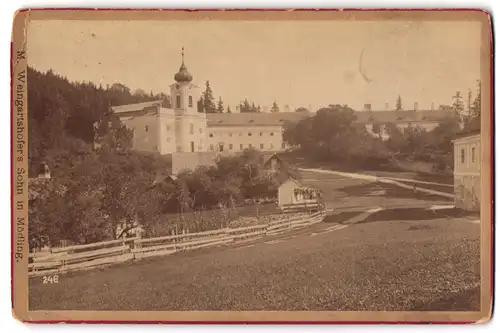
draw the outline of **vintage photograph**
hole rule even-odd
[[[488,14],[481,11],[446,12],[273,12],[39,11],[18,12],[19,33],[14,32],[13,62],[14,236],[13,262],[20,267],[14,274],[23,308],[30,318],[55,319],[190,320],[194,321],[229,320],[339,320],[476,321],[489,319],[491,308],[491,50],[491,28]]]

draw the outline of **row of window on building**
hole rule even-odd
[[[228,136],[231,137],[232,137],[234,133],[234,135],[243,136],[244,133],[242,132],[238,132],[232,133],[234,132],[227,132]],[[248,131],[247,136],[253,136],[253,133]],[[215,134],[213,133],[209,133],[209,137],[214,137]],[[260,132],[259,135],[260,136],[264,136],[264,132]],[[270,136],[274,136],[274,132],[270,132],[269,134]]]
[[[195,128],[194,124],[191,123],[190,126],[190,134],[193,135],[195,134]],[[165,127],[166,131],[170,131],[171,129],[170,125],[166,125]],[[146,124],[144,128],[146,133],[147,132],[149,131],[149,126],[147,125]],[[238,134],[238,136],[243,136],[243,132],[236,132],[238,133],[234,133],[234,135]],[[228,136],[231,137],[233,136],[233,132],[227,132]],[[199,128],[199,133],[202,134],[203,132],[203,128]],[[253,136],[253,134],[252,132],[248,132],[247,135],[249,136]],[[264,132],[259,132],[259,136],[264,136]],[[209,133],[209,137],[214,137],[214,133]],[[274,132],[270,132],[269,134],[270,136],[274,136]]]
[[[176,108],[179,109],[181,108],[181,97],[182,96],[178,95],[176,97]],[[190,94],[188,97],[188,107],[193,107],[193,98]]]
[[[472,146],[470,150],[470,161],[472,164],[476,164],[477,159],[476,152],[476,147],[474,146]],[[462,164],[466,164],[467,160],[466,159],[466,148],[461,148],[460,151],[460,163]]]
[[[213,145],[215,144],[210,144],[210,150],[213,151],[217,148],[218,151],[224,151],[225,147],[225,145],[224,144],[220,144],[216,146]],[[248,149],[255,148],[252,144],[245,145],[243,144],[239,144],[239,150],[243,150],[247,148],[250,148]],[[234,150],[236,145],[230,144],[228,144],[228,150]],[[262,150],[265,149],[265,144],[261,143],[258,147],[258,148]],[[269,149],[273,149],[275,148],[272,142],[269,145]],[[286,148],[286,144],[282,142],[281,148],[284,149]]]
[[[190,134],[194,135],[195,133],[195,129],[194,124],[190,124]],[[166,125],[165,127],[166,131],[170,131],[171,128],[170,125]],[[147,125],[146,124],[144,128],[146,133],[147,132],[149,131],[149,126]],[[199,133],[202,134],[203,132],[203,128],[199,128]]]

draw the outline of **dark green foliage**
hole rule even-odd
[[[277,101],[274,101],[272,106],[271,108],[271,112],[279,112],[280,110],[279,111],[279,107],[276,102]]]
[[[471,113],[472,116],[475,117],[480,117],[481,113],[481,83],[479,79],[477,82],[476,92],[476,96],[472,104]]]
[[[464,110],[464,104],[462,99],[463,97],[460,91],[458,91],[452,96],[453,102],[453,103],[452,107],[456,114],[456,115],[461,116],[463,116]]]
[[[202,97],[203,105],[203,109],[205,113],[213,113],[217,112],[217,109],[215,103],[212,89],[209,81],[206,81],[206,87]]]
[[[356,120],[355,111],[346,106],[336,105],[330,105],[329,107],[320,109],[314,117],[307,118],[296,124],[285,124],[284,140],[290,144],[301,148],[314,159],[325,161],[332,161],[347,165],[364,164],[368,163],[375,164],[388,159],[390,155],[388,150],[380,139],[374,137],[365,130],[364,126],[359,126],[353,122]]]
[[[28,114],[30,131],[29,142],[29,149],[31,169],[42,161],[49,150],[56,149],[65,149],[61,147],[67,145],[67,138],[74,138],[90,144],[95,140],[94,123],[101,123],[104,117],[109,117],[109,107],[113,106],[155,100],[164,100],[164,106],[169,107],[169,98],[164,94],[149,95],[140,90],[132,94],[129,88],[121,84],[116,83],[105,89],[92,83],[80,82],[70,82],[65,78],[55,74],[50,70],[45,74],[28,67]]]
[[[261,108],[260,105],[256,105],[254,102],[250,103],[246,97],[245,100],[242,102],[241,102],[239,106],[241,114],[242,113],[257,112],[261,112]]]
[[[402,99],[400,95],[398,95],[396,102],[396,108],[394,108],[398,111],[403,110]]]
[[[220,96],[218,101],[217,108],[217,112],[219,113],[223,113],[224,111],[224,105],[221,97]]]

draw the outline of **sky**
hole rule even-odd
[[[192,82],[202,86],[209,80],[216,98],[221,96],[225,104],[233,106],[246,98],[264,106],[271,106],[275,100],[281,108],[287,103],[291,108],[306,107],[315,110],[329,104],[346,104],[359,111],[368,102],[375,109],[393,109],[398,95],[401,95],[404,108],[411,109],[416,101],[419,109],[430,109],[431,105],[451,104],[454,93],[460,90],[465,97],[469,88],[474,90],[476,81],[480,76],[480,40],[481,27],[479,22],[465,22],[297,21],[89,21],[83,20],[63,21],[30,21],[27,43],[28,63],[42,72],[51,69],[73,81],[90,81],[104,86],[119,82],[133,89],[169,93],[169,86],[181,63],[181,48],[185,47],[185,64],[194,78]]]

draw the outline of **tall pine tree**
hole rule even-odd
[[[219,97],[217,108],[217,112],[219,113],[223,113],[224,111],[224,107],[223,102],[220,96]]]
[[[203,113],[205,112],[204,108],[204,104],[203,97],[199,97],[201,98],[197,101],[197,110],[199,113]]]
[[[240,111],[241,113],[245,113],[252,112],[251,110],[251,106],[247,98],[244,98],[246,99],[242,102],[244,103],[240,103]]]
[[[227,109],[227,113],[232,113],[231,110],[230,106],[228,104]]]
[[[396,103],[396,110],[398,111],[403,110],[402,101],[402,99],[400,95],[398,95]]]
[[[472,93],[471,89],[468,90],[467,109],[467,114],[468,118],[471,118],[472,114]]]
[[[272,107],[270,111],[274,113],[278,112],[280,111],[278,106],[276,102],[277,101],[274,101]]]
[[[254,102],[252,102],[251,108],[251,112],[257,112],[257,108]]]
[[[203,104],[204,112],[209,113],[214,113],[216,112],[216,108],[213,95],[213,92],[210,85],[210,83],[207,79],[206,84],[206,88],[204,93],[203,94]]]
[[[463,98],[460,91],[457,91],[453,97],[452,95],[453,101],[452,107],[457,116],[463,116],[464,109],[464,105],[462,99]]]
[[[477,117],[479,117],[481,113],[481,83],[479,79],[477,82],[477,87],[476,96],[473,102],[472,107],[472,116]]]

